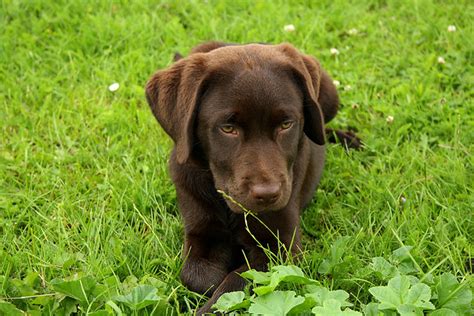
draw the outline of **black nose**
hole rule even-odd
[[[279,183],[272,183],[270,184],[255,184],[250,187],[250,194],[252,198],[256,200],[258,204],[271,204],[275,202],[279,198],[280,194],[281,184]]]

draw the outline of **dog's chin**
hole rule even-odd
[[[283,203],[280,201],[267,205],[259,205],[255,203],[245,203],[245,202],[239,205],[238,206],[235,202],[226,200],[226,202],[230,210],[235,213],[240,214],[246,213],[247,211],[253,213],[257,214],[264,213],[274,212],[282,210],[286,205],[288,203]]]

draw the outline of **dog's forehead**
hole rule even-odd
[[[228,72],[221,74],[216,74],[215,78],[209,83],[202,99],[201,107],[201,111],[204,116],[215,118],[219,116],[224,116],[236,113],[242,116],[249,116],[249,119],[279,115],[283,115],[282,113],[294,112],[298,113],[302,111],[303,99],[302,93],[298,88],[295,82],[288,73],[269,68],[259,66],[257,67],[239,69],[232,72]]]
[[[253,44],[250,45],[222,47],[205,54],[207,67],[206,71],[210,74],[208,84],[201,103],[200,116],[214,119],[219,116],[224,116],[235,112],[244,115],[269,117],[279,113],[291,111],[296,112],[302,112],[302,92],[295,81],[288,63],[288,58],[281,50],[280,46]]]
[[[208,66],[211,71],[237,65],[244,67],[252,68],[263,64],[284,67],[288,64],[288,57],[283,52],[281,46],[257,44],[249,44],[247,45],[237,45],[225,46],[206,53],[208,58]]]

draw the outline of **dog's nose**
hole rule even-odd
[[[272,204],[277,200],[280,195],[281,183],[273,183],[271,184],[256,184],[251,186],[250,190],[250,194],[252,198],[256,200],[260,204]]]

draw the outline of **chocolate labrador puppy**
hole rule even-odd
[[[185,231],[184,264],[181,274],[182,281],[190,290],[212,296],[197,314],[208,312],[222,293],[243,289],[245,282],[238,274],[250,268],[265,270],[269,261],[258,243],[276,252],[281,242],[292,254],[298,254],[300,247],[299,213],[310,202],[321,176],[325,158],[325,124],[334,117],[338,109],[338,96],[331,79],[314,58],[301,53],[289,44],[273,45],[232,45],[216,42],[210,42],[195,47],[189,56],[178,60],[168,68],[155,73],[146,85],[146,97],[155,117],[175,144],[170,160],[170,171],[177,193],[178,205],[183,218]],[[244,221],[244,209],[228,198],[223,197],[218,191],[222,191],[255,215]]]

